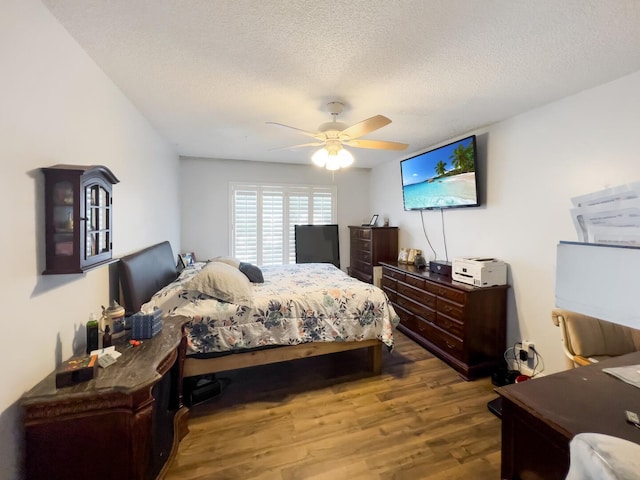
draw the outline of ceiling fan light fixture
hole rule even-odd
[[[325,148],[321,148],[314,153],[312,157],[312,162],[319,167],[324,167],[327,163],[327,159],[328,161],[329,154]]]
[[[327,170],[334,171],[340,169],[341,165],[340,164],[340,160],[337,155],[329,155],[327,160],[326,167]]]
[[[344,168],[348,167],[353,164],[354,160],[354,158],[352,154],[347,150],[343,148],[338,152],[337,157],[339,159],[340,167]]]
[[[407,148],[409,144],[385,141],[365,139],[360,138],[391,123],[390,119],[382,115],[376,115],[350,126],[337,121],[337,116],[344,111],[344,103],[336,101],[327,103],[327,109],[332,117],[332,121],[321,124],[318,130],[313,132],[274,122],[266,122],[293,130],[299,133],[314,138],[314,142],[291,146],[286,148],[293,148],[325,145],[311,156],[313,163],[319,167],[334,170],[350,166],[354,161],[353,155],[342,146],[372,149],[403,150]]]
[[[332,144],[331,148],[323,147],[315,152],[312,157],[312,162],[319,167],[324,167],[328,170],[337,170],[341,168],[345,168],[349,166],[353,163],[354,159],[353,155],[348,151],[342,147],[336,148]]]

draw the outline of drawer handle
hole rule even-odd
[[[446,346],[450,349],[454,349],[454,345],[450,343],[447,341],[445,341]]]

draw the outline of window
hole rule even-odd
[[[284,264],[295,263],[295,240],[294,225],[299,224],[327,224],[336,223],[336,186],[270,185],[231,183],[231,235],[232,255],[242,261],[260,265]]]

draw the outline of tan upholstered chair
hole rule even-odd
[[[552,320],[555,325],[561,327],[563,348],[571,368],[583,365],[587,365],[603,359],[636,351],[640,351],[640,330],[634,329],[563,309],[553,309],[552,314]]]

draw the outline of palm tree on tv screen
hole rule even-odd
[[[473,153],[473,146],[470,142],[466,147],[461,144],[456,148],[451,156],[452,163],[455,169],[460,171],[455,173],[462,173],[472,171],[474,170]]]

